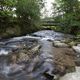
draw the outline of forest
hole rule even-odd
[[[28,33],[31,33],[38,30],[42,29],[41,9],[42,9],[46,6],[44,6],[45,2],[45,0],[1,0],[0,3],[0,36],[4,37],[7,36],[15,36],[24,35]],[[54,15],[49,18],[51,18],[56,22],[61,23],[57,26],[59,26],[59,28],[57,27],[60,31],[68,33],[78,35],[76,34],[80,34],[80,1],[78,0],[55,0],[55,2],[51,4],[53,4],[53,11],[52,15]],[[46,19],[46,18],[47,17],[43,18]]]

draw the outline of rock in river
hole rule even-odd
[[[80,46],[74,46],[72,47],[75,52],[80,54]]]
[[[74,46],[72,47],[75,52],[76,52],[76,58],[75,59],[76,65],[80,66],[80,46],[78,45],[76,46]]]
[[[76,71],[72,73],[68,73],[64,76],[59,79],[62,80],[80,80],[80,67],[76,67]]]
[[[53,41],[54,46],[57,47],[63,47],[64,48],[69,47],[66,43],[62,43],[61,41]]]

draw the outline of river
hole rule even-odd
[[[53,48],[53,43],[51,42],[58,40],[64,40],[69,38],[73,38],[74,37],[68,34],[64,34],[59,32],[57,32],[50,30],[43,30],[41,31],[40,31],[33,33],[30,35],[29,35],[18,37],[11,38],[6,40],[5,38],[4,42],[2,39],[0,42],[0,80],[54,80],[55,74],[54,55],[53,54],[54,51]],[[26,50],[32,49],[32,52],[34,52],[37,47],[38,47],[39,51],[35,54],[34,53],[28,55],[33,55],[30,57],[26,56],[26,61],[24,60],[20,61],[16,62],[14,57],[13,56],[18,54],[18,53],[22,54],[23,58],[24,59],[24,57],[22,53]],[[80,68],[78,67],[76,67],[76,72],[67,74],[64,76],[59,79],[61,80],[80,80]],[[14,60],[15,61],[12,61],[12,57]]]

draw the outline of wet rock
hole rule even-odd
[[[14,39],[13,38],[13,42],[12,40],[7,42],[6,41],[6,45],[5,43],[6,47],[8,47],[20,49],[29,48],[29,49],[33,47],[38,44],[38,41],[35,39],[30,40],[32,39],[22,39],[18,41]]]
[[[79,66],[80,66],[80,58],[77,58],[76,56],[75,61],[76,65]]]
[[[40,49],[40,45],[39,44],[35,46],[30,50],[34,52],[35,52],[39,50]]]
[[[65,48],[70,47],[65,43],[60,42],[62,41],[54,41],[53,43],[55,47],[61,47]]]
[[[75,61],[76,65],[79,66],[80,66],[80,49],[79,45],[75,46],[72,47],[75,52],[76,52]]]
[[[27,62],[27,61],[32,59],[33,55],[35,57],[34,55],[37,53],[38,53],[40,45],[38,45],[34,46],[34,47],[30,49],[25,49],[27,48],[23,49],[13,52],[9,55],[9,59],[10,63],[16,63]]]
[[[9,71],[8,76],[9,76],[20,73],[25,67],[25,65],[12,64],[9,66]]]
[[[77,45],[76,44],[76,42],[72,41],[71,41],[68,43],[70,47]]]
[[[24,65],[12,64],[8,65],[10,66],[5,66],[2,72],[3,73],[6,75],[10,75],[15,74],[23,70],[25,66]]]
[[[72,47],[75,52],[80,54],[80,46],[74,46]]]
[[[80,47],[80,44],[78,44],[76,45]]]
[[[37,42],[38,41],[34,41],[36,40],[34,39],[31,40],[30,38],[28,42],[26,39],[22,41],[17,41],[17,42],[13,40],[12,42],[12,40],[6,43],[5,49],[3,46],[3,50],[4,49],[7,51],[0,51],[2,52],[0,56],[0,70],[2,74],[3,72],[3,75],[7,75],[8,76],[8,80],[16,80],[14,79],[18,80],[19,77],[15,78],[10,78],[13,76],[17,76],[24,73],[21,73],[25,70],[22,70],[28,67],[26,66],[28,61],[29,60],[33,60],[33,55],[35,58],[35,54],[39,54],[38,53],[40,46]],[[25,74],[23,78],[20,79],[23,80],[21,79],[26,80],[25,75],[27,75],[25,71]],[[12,50],[15,48],[16,49],[17,47],[17,50]],[[7,80],[7,77],[4,79]],[[24,46],[25,43],[26,46]],[[6,55],[4,55],[5,52]],[[2,50],[2,48],[0,49]],[[27,80],[29,80],[28,78]],[[29,66],[29,63],[28,64]]]
[[[76,67],[76,71],[72,73],[68,73],[62,77],[61,76],[60,80],[80,80],[80,67]]]

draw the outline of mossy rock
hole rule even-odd
[[[77,43],[73,41],[72,41],[67,44],[71,47],[77,45]]]

